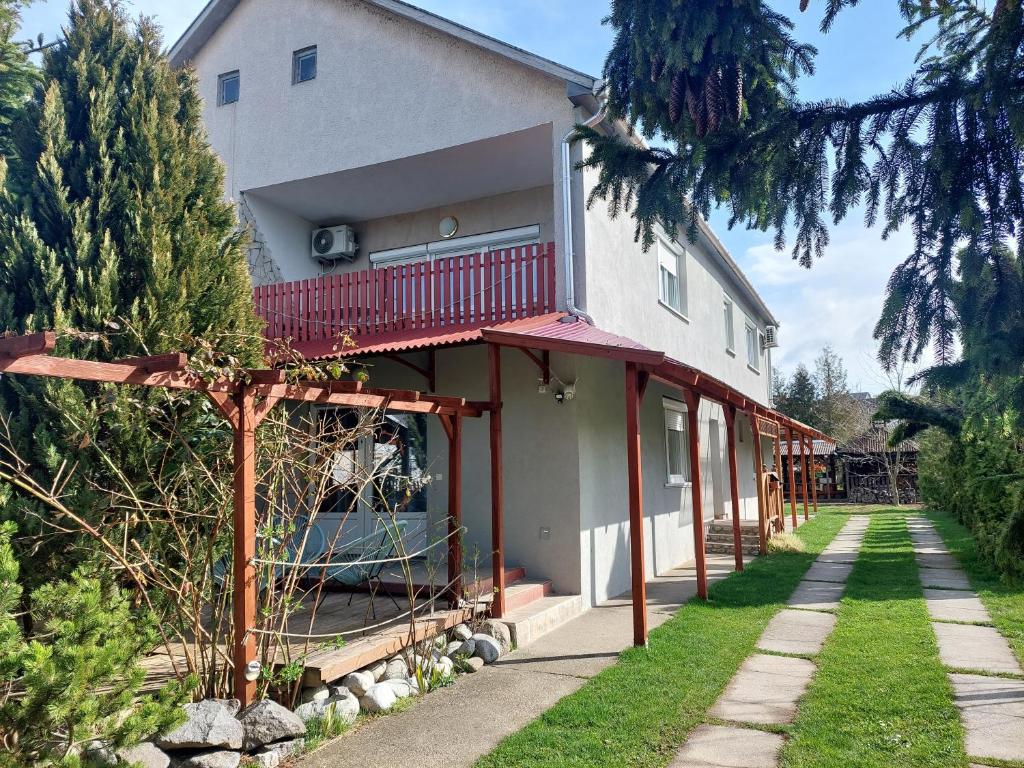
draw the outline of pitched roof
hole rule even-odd
[[[445,18],[399,0],[362,0],[368,4],[423,25],[551,76],[592,91],[598,80],[594,77],[512,45]],[[240,4],[241,0],[210,0],[205,7],[170,50],[170,58],[173,66],[182,66],[197,54],[236,7]]]
[[[889,446],[890,432],[889,426],[884,424],[876,424],[860,435],[838,446],[837,452],[842,455],[871,454],[880,454],[892,452],[894,450]],[[919,443],[911,438],[901,442],[898,447],[898,451],[911,453],[919,451]]]

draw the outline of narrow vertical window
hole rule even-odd
[[[239,100],[240,94],[240,74],[238,70],[219,75],[218,80],[218,104],[222,106],[235,103]]]
[[[685,405],[665,398],[663,402],[664,406],[666,445],[667,477],[667,485],[684,485],[690,482],[690,472],[688,430]]]
[[[317,46],[313,46],[293,52],[293,84],[297,84],[310,81],[315,79],[317,75]]]
[[[748,320],[745,325],[745,330],[747,353],[747,364],[755,371],[760,371],[760,360],[759,337],[756,327]]]
[[[659,277],[659,298],[662,303],[679,314],[686,315],[686,297],[684,253],[678,252],[660,239],[658,243]]]
[[[725,349],[730,352],[735,352],[734,316],[733,311],[734,309],[732,299],[725,295],[723,302],[724,327],[725,339]]]

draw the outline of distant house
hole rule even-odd
[[[396,0],[212,0],[170,52],[174,65],[195,67],[209,140],[227,167],[227,192],[254,233],[250,261],[257,307],[270,338],[290,337],[307,357],[354,356],[370,363],[374,386],[458,395],[492,416],[465,426],[461,485],[442,480],[452,438],[437,419],[408,419],[398,450],[416,451],[415,466],[433,477],[422,502],[402,512],[421,547],[447,518],[450,492],[460,493],[467,545],[494,559],[495,614],[510,610],[505,591],[526,574],[569,601],[564,618],[626,592],[642,603],[642,580],[703,554],[704,528],[737,508],[745,520],[764,520],[761,479],[781,431],[823,436],[771,409],[769,392],[778,321],[711,229],[701,221],[695,243],[681,233],[661,231],[648,254],[634,240],[634,221],[627,215],[612,219],[604,205],[586,206],[597,173],[575,168],[586,149],[567,140],[579,122],[638,142],[623,124],[607,119],[600,80]],[[347,540],[357,541],[375,526],[374,497],[340,489],[338,507],[323,516]],[[351,334],[357,346],[339,353],[332,342],[341,331]],[[730,424],[738,457],[735,482],[729,473]],[[366,446],[350,462],[373,461],[375,446]]]
[[[918,481],[918,462],[919,444],[913,439],[905,440],[894,447],[890,445],[891,425],[883,423],[875,423],[865,433],[836,447],[836,454],[843,464],[847,500],[857,503],[915,503],[919,500]]]

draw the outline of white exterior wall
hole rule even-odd
[[[357,0],[289,0],[285,9],[279,0],[245,0],[228,17],[193,60],[205,105],[203,115],[212,145],[227,165],[228,196],[237,200],[240,193],[275,184],[369,166],[549,124],[552,137],[550,152],[552,186],[545,218],[540,222],[545,233],[561,232],[560,140],[574,125],[573,105],[567,99],[565,82]],[[307,264],[312,223],[285,211],[271,212],[252,194],[249,203],[286,280],[309,276],[316,264]],[[292,52],[313,45],[318,46],[318,72],[314,81],[292,85]],[[236,104],[217,106],[218,74],[240,71],[240,99]],[[436,239],[436,219],[432,233],[426,240]]]

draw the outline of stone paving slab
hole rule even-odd
[[[817,612],[783,609],[772,618],[757,643],[759,649],[778,653],[805,654],[811,655],[819,652],[825,640],[835,626],[836,618],[833,614]]]
[[[931,618],[938,621],[970,622],[991,623],[991,617],[984,605],[972,591],[962,590],[925,589],[924,596]]]
[[[965,674],[949,674],[954,691],[954,701],[960,711],[966,734],[966,751],[971,757],[1007,760],[1024,760],[1024,681]]]
[[[783,724],[793,722],[797,711],[797,702],[805,692],[815,672],[815,664],[805,659],[756,654],[745,661],[709,713],[711,717],[730,721],[763,724]]]
[[[783,736],[754,730],[713,725],[701,725],[694,731],[668,768],[775,768],[778,764],[778,754],[784,742]]]
[[[924,587],[957,590],[970,590],[970,584],[966,575],[960,569],[940,569],[924,568],[919,570],[921,580]]]
[[[818,560],[808,570],[804,576],[804,580],[811,581],[816,581],[845,583],[853,568],[853,563],[843,563],[823,562]]]
[[[816,563],[855,563],[859,555],[859,551],[851,551],[849,552],[824,552],[817,558]]]
[[[954,624],[932,623],[937,638],[941,662],[948,667],[962,668],[994,673],[1008,673],[1021,674],[1021,668],[1004,637],[994,627]]]
[[[939,553],[921,554],[915,553],[915,558],[919,567],[922,568],[959,569],[959,562],[955,557],[948,553]]]
[[[787,602],[787,606],[815,611],[833,611],[838,609],[840,600],[845,590],[845,584],[825,582],[801,581]]]

